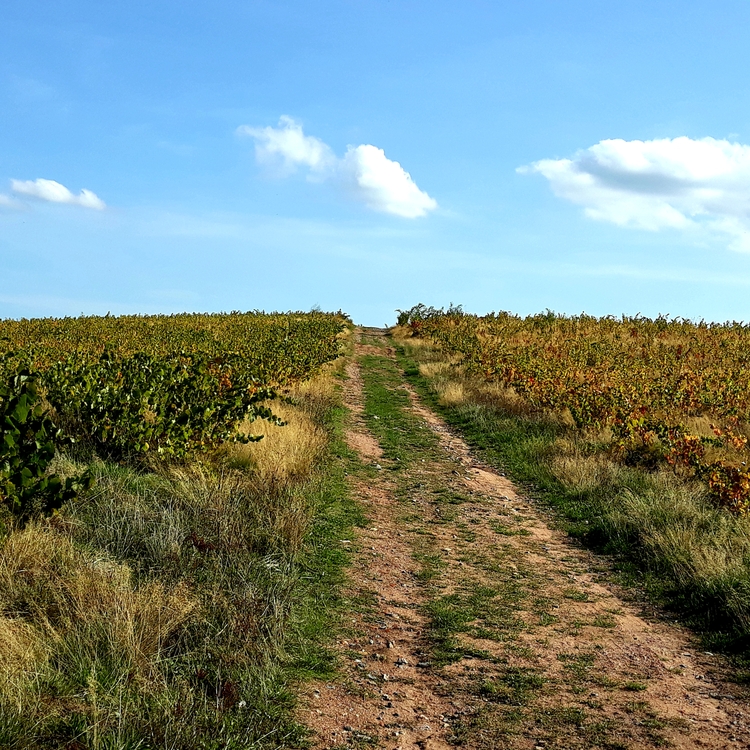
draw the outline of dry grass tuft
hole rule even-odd
[[[602,487],[612,486],[617,480],[621,472],[621,466],[602,455],[587,455],[578,451],[570,453],[555,453],[550,460],[550,467],[554,475],[567,487],[576,492],[592,492]]]
[[[345,371],[346,359],[340,358],[323,367],[321,372],[317,376],[305,381],[295,384],[289,391],[289,396],[297,407],[308,413],[313,412],[318,416],[337,402],[337,397],[335,389],[335,383],[332,375],[341,374]]]
[[[389,331],[393,338],[402,341],[408,339],[410,345],[418,341],[424,341],[421,339],[413,338],[413,330],[411,327],[404,325],[397,325],[392,327]]]
[[[581,450],[576,441],[564,438],[558,438],[553,445],[553,451],[550,461],[550,468],[554,476],[566,486],[576,492],[592,492],[602,487],[613,486],[617,481],[621,473],[621,466],[605,455],[587,453]]]
[[[300,408],[291,404],[274,403],[273,412],[284,421],[285,425],[279,426],[260,419],[246,425],[247,435],[262,436],[261,441],[232,447],[230,454],[230,464],[239,468],[250,468],[262,481],[284,484],[310,476],[320,455],[326,446],[327,437],[324,431]]]
[[[73,720],[72,716],[87,717],[87,746],[99,747],[99,731],[126,726],[133,701],[122,701],[125,691],[137,692],[136,703],[164,691],[165,677],[160,668],[172,640],[198,607],[185,584],[169,587],[155,580],[135,587],[128,566],[114,561],[105,554],[77,548],[69,537],[44,524],[30,524],[24,529],[10,531],[0,551],[0,733],[29,737],[31,742],[17,747],[36,747],[29,732]]]
[[[477,383],[473,389],[474,393],[473,400],[477,403],[517,416],[531,414],[534,410],[527,401],[514,390],[497,383]]]
[[[295,554],[302,546],[310,521],[310,506],[297,486],[298,475],[283,475],[279,472],[290,464],[278,462],[278,456],[263,453],[261,460],[268,460],[273,471],[259,474],[253,461],[243,453],[233,453],[226,459],[230,466],[217,475],[199,466],[172,468],[169,475],[174,499],[157,528],[150,533],[148,543],[151,553],[160,565],[167,565],[167,559],[184,553],[185,535],[189,528],[187,545],[229,555],[239,549],[252,550],[259,554]],[[261,444],[256,443],[246,447],[252,448]]]
[[[705,489],[697,483],[687,483],[665,471],[651,477],[650,487],[639,492],[625,490],[618,496],[617,509],[621,525],[637,528],[644,543],[657,558],[669,561],[671,571],[681,585],[700,586],[708,590],[717,590],[733,582],[747,580],[747,561],[750,556],[750,519],[732,516],[715,507],[707,501]],[[746,591],[741,600],[737,600],[734,612],[746,627],[750,624]]]
[[[423,352],[429,352],[434,351],[434,345],[427,339],[418,337],[406,338],[408,337],[393,336],[399,343],[404,345],[409,353],[420,351]]]
[[[260,441],[243,445],[234,445],[229,452],[229,462],[232,467],[250,469],[261,481],[277,485],[284,485],[309,478],[313,471],[328,442],[328,437],[324,429],[319,425],[321,413],[328,409],[335,399],[334,385],[331,377],[325,374],[294,386],[289,393],[290,402],[276,401],[270,404],[272,411],[286,423],[281,426],[261,420],[245,423],[245,434],[263,437]]]
[[[419,364],[419,370],[421,375],[428,378],[433,378],[440,375],[445,376],[449,375],[451,368],[448,362],[439,362],[427,362]]]
[[[46,651],[43,638],[33,626],[19,617],[0,616],[0,663],[3,667],[0,671],[0,692],[3,692],[3,683],[24,676],[36,668],[36,665],[45,659]]]
[[[74,643],[85,644],[95,631],[120,658],[129,664],[134,676],[149,679],[154,677],[153,666],[169,639],[191,614],[196,605],[183,585],[169,590],[161,583],[149,582],[137,588],[133,586],[130,568],[100,555],[77,549],[70,539],[44,525],[31,524],[24,529],[10,532],[0,553],[0,611],[3,636],[1,650],[4,665],[16,664],[19,670],[41,669],[43,661],[50,655],[58,665],[65,660],[65,651]]]
[[[441,384],[437,391],[440,402],[446,406],[457,406],[466,403],[469,399],[468,393],[460,381],[448,381]]]
[[[473,403],[516,415],[527,415],[534,411],[527,401],[513,390],[498,383],[484,382],[477,378],[467,376],[460,362],[460,357],[450,357],[435,347],[428,339],[418,338],[411,338],[401,341],[409,353],[418,360],[420,374],[428,379],[443,405],[448,406],[457,406]]]

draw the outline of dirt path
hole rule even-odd
[[[521,496],[509,480],[475,461],[465,443],[422,403],[403,380],[395,387],[407,391],[416,430],[432,430],[440,446],[404,469],[387,465],[380,445],[363,420],[363,385],[359,362],[363,355],[393,356],[382,334],[372,332],[371,344],[357,343],[344,394],[353,416],[347,442],[374,471],[354,483],[371,523],[358,540],[352,576],[351,600],[363,603],[351,615],[347,636],[338,643],[343,665],[342,680],[313,686],[308,693],[302,718],[314,731],[318,748],[373,746],[438,750],[458,745],[469,748],[713,748],[750,747],[749,717],[737,686],[726,681],[722,660],[699,651],[693,638],[678,626],[645,618],[608,580],[607,566],[546,525],[543,514]]]
[[[350,636],[337,644],[344,657],[345,673],[342,682],[316,684],[308,694],[308,705],[304,721],[316,731],[318,748],[327,748],[373,742],[399,748],[446,748],[444,716],[452,704],[438,697],[441,680],[420,665],[428,659],[429,647],[425,637],[426,619],[420,610],[425,598],[416,578],[418,570],[407,535],[398,522],[393,482],[383,474],[379,462],[382,458],[381,446],[364,425],[362,382],[357,362],[351,362],[347,369],[347,380],[344,387],[345,402],[351,413],[351,425],[347,432],[347,441],[364,463],[373,465],[379,474],[376,482],[356,482],[355,490],[366,510],[370,524],[361,534],[358,543],[360,548],[350,573],[350,579],[358,585],[349,592],[350,599],[368,601],[372,606],[351,613]],[[356,344],[356,355],[374,352],[373,348]]]

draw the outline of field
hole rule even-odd
[[[242,314],[13,321],[0,322],[0,502],[2,537],[0,563],[0,741],[2,748],[277,747],[302,735],[292,716],[290,685],[299,675],[329,669],[317,635],[336,594],[327,587],[339,576],[344,557],[327,540],[357,518],[342,489],[341,465],[335,458],[341,416],[334,385],[336,364],[347,328],[343,316],[318,313],[268,315]]]
[[[740,324],[706,325],[683,321],[496,314],[481,317],[419,306],[403,312],[391,330],[357,328],[341,313],[174,315],[0,321],[0,747],[24,750],[322,748],[553,749],[720,748],[750,744],[746,707],[750,626],[749,330]]]

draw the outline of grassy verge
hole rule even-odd
[[[409,381],[431,407],[440,413],[486,461],[532,491],[534,496],[555,510],[559,522],[567,531],[594,549],[613,555],[625,581],[646,591],[649,596],[672,609],[703,634],[709,647],[733,652],[746,661],[750,639],[750,519],[735,517],[711,505],[702,488],[667,471],[650,471],[613,462],[602,453],[599,435],[579,433],[554,415],[530,413],[512,394],[467,379],[425,341],[398,341],[398,360]]]
[[[339,541],[364,519],[347,493],[345,473],[353,458],[343,443],[344,410],[330,379],[301,386],[283,408],[288,427],[265,426],[265,440],[230,451],[210,462],[146,473],[104,463],[93,464],[97,484],[92,495],[49,520],[11,530],[0,542],[0,746],[6,748],[223,748],[298,747],[305,743],[304,729],[294,722],[294,684],[303,679],[328,675],[333,667],[326,645],[341,602],[340,589],[349,555]]]

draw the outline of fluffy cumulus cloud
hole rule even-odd
[[[299,167],[307,169],[309,178],[313,180],[329,180],[337,183],[349,190],[353,195],[374,210],[409,218],[420,218],[437,207],[437,202],[425,192],[420,190],[409,174],[398,162],[388,159],[383,150],[372,145],[349,146],[345,155],[341,158],[337,157],[329,146],[316,137],[305,135],[301,125],[288,116],[282,116],[278,127],[255,128],[241,125],[237,132],[241,135],[250,136],[255,140],[256,156],[260,163],[277,164],[285,174]]]
[[[423,216],[437,207],[437,202],[425,192],[419,189],[410,176],[398,163],[387,158],[383,150],[372,145],[360,145],[356,147],[350,146],[342,162],[342,171],[351,182],[362,199],[371,208],[407,218],[415,218]]]
[[[77,196],[65,186],[53,180],[41,179],[35,180],[11,180],[11,187],[14,193],[50,202],[78,205],[87,208],[102,210],[107,206],[96,194],[84,188]]]
[[[577,153],[571,159],[544,159],[517,170],[522,173],[537,173],[546,177],[556,195],[584,207],[585,213],[593,219],[654,231],[666,228],[704,231],[724,236],[732,249],[750,252],[750,146],[712,138],[694,139],[680,137],[647,141],[604,140]]]

